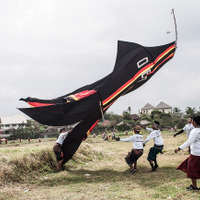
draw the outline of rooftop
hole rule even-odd
[[[23,116],[25,115],[11,115],[13,116],[1,117],[0,118],[0,122],[2,125],[9,124],[20,124],[28,122],[27,121],[25,117]]]

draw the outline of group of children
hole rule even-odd
[[[158,153],[162,153],[163,147],[164,149],[164,144],[160,129],[160,124],[157,120],[152,123],[152,128],[136,125],[133,130],[135,134],[129,137],[124,139],[116,137],[116,141],[128,142],[133,141],[133,147],[132,149],[125,158],[126,163],[130,166],[130,173],[134,174],[137,170],[137,161],[143,154],[143,150],[145,145],[149,140],[154,139],[154,146],[150,148],[147,159],[149,162],[151,167],[151,171],[155,171],[158,169],[157,156]],[[189,148],[190,156],[176,169],[179,169],[186,173],[188,178],[191,178],[192,184],[186,189],[191,190],[200,190],[197,186],[197,179],[200,179],[200,116],[196,116],[188,119],[188,124],[180,131],[174,135],[174,137],[180,134],[186,130],[188,138],[184,144],[175,149],[175,153],[187,147],[191,147]],[[60,134],[53,148],[54,152],[55,152],[58,163],[57,171],[60,171],[62,168],[64,158],[62,152],[62,144],[66,137],[71,131],[67,132],[65,129],[61,129]],[[150,133],[145,140],[141,134],[141,128],[143,128],[150,132]]]
[[[142,128],[144,128],[148,131],[150,131],[150,133],[145,140],[143,140],[143,136],[140,134],[141,130],[141,126],[137,125],[133,129],[135,134],[129,137],[124,139],[118,138],[115,139],[118,141],[128,142],[132,141],[133,143],[133,148],[129,154],[125,157],[125,159],[128,165],[130,166],[132,174],[136,172],[137,168],[137,161],[143,154],[143,149],[145,145],[149,140],[154,139],[154,145],[151,149],[150,147],[149,153],[147,159],[149,161],[151,168],[152,171],[156,171],[159,166],[158,167],[157,160],[157,155],[158,153],[162,153],[163,147],[164,149],[164,144],[159,126],[160,125],[158,121],[154,121],[152,125],[152,128],[148,128],[143,126]]]
[[[184,162],[179,165],[177,169],[181,170],[187,174],[187,177],[191,179],[192,183],[189,187],[185,188],[188,190],[200,190],[197,186],[197,179],[200,179],[200,116],[196,116],[188,119],[188,124],[184,128],[174,135],[175,137],[185,131],[186,131],[188,138],[186,142],[174,150],[176,154],[180,150],[186,149],[184,148],[189,147],[189,151],[190,155]],[[151,132],[143,142],[143,137],[140,133],[141,131],[141,127],[137,125],[134,128],[134,132],[135,134],[129,137],[124,139],[116,138],[117,141],[121,141],[126,142],[133,141],[133,149],[128,154],[125,158],[126,162],[130,167],[131,169],[130,173],[135,173],[137,166],[137,160],[142,156],[144,147],[147,142],[152,139],[154,140],[154,146],[150,148],[147,159],[149,161],[152,171],[156,171],[158,167],[157,160],[157,154],[162,152],[164,145],[161,133],[159,126],[160,125],[158,121],[154,121],[151,128],[142,127]]]

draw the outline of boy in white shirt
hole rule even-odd
[[[148,135],[143,144],[145,147],[145,145],[149,140],[154,139],[154,145],[151,149],[150,147],[149,153],[147,159],[149,162],[152,168],[152,171],[156,171],[159,166],[158,166],[156,158],[158,153],[162,153],[162,151],[164,147],[164,143],[162,138],[161,131],[160,132],[159,127],[160,123],[158,121],[154,121],[152,125],[152,128],[147,128],[145,129],[149,131],[152,132]],[[155,162],[155,166],[154,164]]]
[[[175,137],[180,134],[184,132],[184,130],[187,134],[187,137],[188,139],[191,131],[194,127],[192,123],[192,117],[189,117],[188,120],[188,124],[187,124],[182,128],[184,129],[182,129],[178,132],[175,134],[174,133],[174,137]],[[188,151],[190,154],[190,147],[188,147]]]
[[[187,124],[182,128],[184,129],[182,129],[178,132],[175,134],[174,133],[174,137],[175,137],[180,134],[184,132],[184,130],[187,134],[187,137],[188,139],[191,131],[194,127],[192,123],[192,117],[189,117],[188,120],[188,124]]]
[[[55,153],[58,164],[57,169],[57,171],[61,171],[62,167],[62,162],[63,164],[64,157],[63,153],[61,149],[63,143],[66,137],[70,132],[70,131],[68,132],[64,129],[66,128],[62,128],[61,130],[60,128],[60,134],[54,146],[53,145],[53,150]]]
[[[192,121],[192,123],[194,127],[190,133],[188,140],[183,144],[176,149],[175,148],[175,153],[176,153],[181,150],[186,148],[186,147],[190,146],[190,156],[182,163],[181,163],[177,169],[181,170],[186,173],[188,178],[191,178],[192,184],[187,188],[185,189],[190,190],[200,190],[197,186],[197,179],[200,179],[200,114],[199,116],[195,116]]]
[[[124,139],[116,138],[117,141],[130,142],[132,141],[133,143],[133,149],[128,154],[125,158],[126,163],[128,164],[131,169],[130,173],[132,173],[132,174],[136,172],[137,164],[137,160],[142,156],[143,152],[143,136],[140,134],[141,128],[139,125],[136,125],[134,128],[134,132],[135,134],[129,137]]]

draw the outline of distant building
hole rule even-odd
[[[172,113],[172,107],[162,101],[155,107],[148,103],[138,112],[141,114],[148,114],[150,115],[152,111],[156,111],[154,110],[159,111],[165,113]]]
[[[151,112],[155,110],[155,107],[148,103],[140,110],[140,114],[151,114]]]
[[[155,107],[155,110],[157,110],[164,113],[172,113],[172,107],[162,101]]]
[[[27,122],[26,118],[22,115],[12,115],[14,116],[0,117],[0,129],[1,131],[5,131],[11,129],[16,129],[23,125],[27,123]]]

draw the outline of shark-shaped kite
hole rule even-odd
[[[19,99],[26,101],[32,108],[20,108],[19,110],[31,117],[33,119],[45,125],[60,126],[78,123],[73,129],[71,133],[67,136],[62,146],[64,157],[64,163],[70,159],[77,150],[83,139],[86,139],[87,137],[109,107],[120,97],[129,93],[138,88],[145,83],[167,62],[174,56],[176,46],[176,42],[154,47],[145,47],[139,44],[122,41],[118,41],[118,51],[114,70],[107,76],[89,85],[80,88],[72,92],[57,98],[48,100],[33,98],[29,97],[25,99]]]

